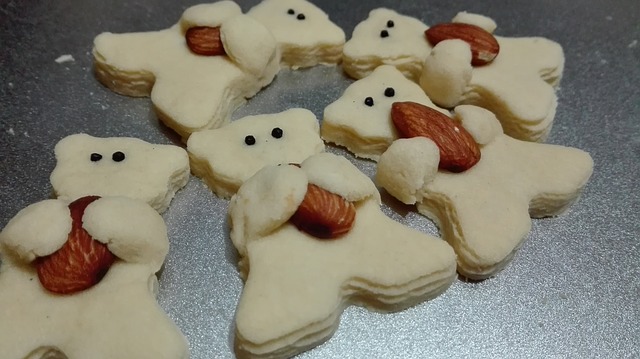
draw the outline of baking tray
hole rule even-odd
[[[510,265],[495,277],[478,283],[458,279],[447,292],[435,299],[399,313],[381,314],[357,307],[346,308],[336,334],[326,343],[299,356],[303,358],[479,358],[487,357],[640,358],[640,228],[640,4],[637,0],[599,1],[502,0],[488,1],[395,1],[316,1],[349,36],[357,23],[365,19],[371,9],[385,6],[416,17],[429,24],[447,21],[463,9],[492,17],[498,24],[497,34],[504,36],[544,36],[562,44],[567,61],[559,92],[559,104],[549,142],[587,150],[595,160],[595,171],[581,198],[564,216],[534,221],[527,240]],[[177,21],[183,10],[199,1],[8,1],[0,1],[0,227],[25,206],[52,196],[48,177],[55,165],[53,149],[58,140],[70,134],[84,132],[96,136],[134,136],[149,142],[181,144],[177,136],[157,121],[148,98],[136,99],[117,95],[99,84],[92,75],[92,39],[102,31],[125,32],[165,29]],[[159,302],[188,338],[193,358],[233,358],[233,317],[242,286],[236,266],[236,253],[228,238],[227,201],[216,198],[198,178],[192,176],[186,187],[177,194],[165,216],[172,245],[160,279]],[[281,72],[273,83],[232,116],[277,112],[292,107],[308,108],[321,118],[324,107],[338,97],[350,82],[337,67],[318,67],[306,70]],[[410,208],[384,195],[384,212],[394,219],[431,234],[438,234],[433,224]],[[330,147],[329,151],[347,156],[371,177],[376,169],[373,163],[355,159],[344,151]],[[259,0],[238,1],[245,12]]]

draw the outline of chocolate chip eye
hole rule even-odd
[[[300,20],[304,20],[306,18],[304,14],[301,13],[297,15],[297,19]]]
[[[389,34],[387,30],[382,30],[380,34],[381,39],[382,38],[385,38],[389,36]]]
[[[295,11],[292,9],[288,9],[287,13],[291,15],[295,14]]]
[[[395,94],[395,90],[391,87],[387,87],[389,88],[386,88],[384,93],[386,97],[393,97]]]
[[[112,154],[112,160],[116,162],[120,162],[124,160],[125,159],[125,155],[123,152],[117,151]]]
[[[256,141],[255,137],[251,135],[247,135],[244,140],[245,144],[250,146],[255,144],[256,142]]]
[[[283,135],[283,130],[281,128],[275,127],[277,128],[273,128],[271,132],[272,137],[276,138],[277,139],[281,138]]]
[[[102,159],[102,155],[97,153],[93,153],[90,155],[90,159],[92,162],[96,162],[101,160]]]
[[[367,97],[364,102],[366,106],[372,107],[374,105],[374,101],[372,97]]]
[[[393,20],[388,20],[387,25],[388,28],[393,28],[394,26],[394,24]]]

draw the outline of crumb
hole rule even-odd
[[[28,133],[28,132],[25,131],[23,134],[25,137],[30,137]]]
[[[9,128],[7,131],[7,133],[13,136],[15,135],[15,132],[13,128]]]
[[[609,21],[612,21],[613,19],[613,17],[611,16],[606,16],[605,19]]]
[[[10,82],[8,84],[9,89],[10,88],[14,88],[14,83]]]
[[[629,42],[628,48],[633,48],[637,47],[638,42],[639,41],[634,39],[630,44]]]
[[[68,54],[64,54],[55,59],[55,63],[56,62],[60,64],[67,62],[71,62],[75,61],[75,60],[72,55]]]

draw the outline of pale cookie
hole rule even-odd
[[[420,76],[423,62],[431,50],[430,44],[425,40],[424,31],[429,27],[419,20],[412,17],[400,14],[392,10],[384,8],[371,10],[368,18],[360,23],[355,27],[351,38],[345,43],[343,53],[343,68],[348,75],[356,79],[362,78],[368,75],[377,67],[384,64],[392,65],[398,68],[404,75],[413,80],[417,80]]]
[[[187,143],[193,173],[204,180],[214,193],[223,198],[230,198],[238,189],[242,183],[264,166],[278,164],[299,163],[308,157],[324,150],[324,144],[319,134],[318,120],[310,110],[295,108],[280,113],[249,116],[236,120],[221,128],[193,133]]]
[[[326,65],[334,65],[341,61],[345,36],[344,31],[330,20],[328,15],[322,10],[310,2],[303,0],[264,0],[246,13],[260,22],[271,31],[279,47],[281,54],[281,65],[295,69],[314,66],[319,64]]]
[[[0,346],[3,358],[80,358],[111,359],[115,358],[184,359],[189,357],[187,340],[154,299],[157,286],[156,274],[160,269],[169,247],[165,224],[160,215],[144,202],[123,197],[84,197],[70,204],[58,199],[44,201],[30,205],[18,213],[0,233],[0,312]]]
[[[400,310],[433,297],[444,291],[455,278],[455,254],[443,240],[426,235],[392,220],[381,213],[379,193],[371,180],[346,159],[329,153],[321,153],[308,158],[300,166],[286,165],[265,167],[243,184],[230,203],[231,238],[240,255],[240,269],[246,280],[236,313],[236,349],[238,356],[263,358],[288,357],[316,346],[331,337],[337,326],[343,309],[349,304],[357,304],[376,310],[391,311]]]
[[[194,131],[219,127],[228,122],[231,113],[261,89],[272,81],[280,68],[276,41],[266,28],[251,17],[242,14],[239,6],[231,1],[220,1],[215,3],[192,6],[185,11],[177,24],[166,30],[137,33],[116,34],[104,33],[95,38],[93,50],[96,76],[106,86],[118,93],[131,96],[149,96],[160,119],[185,139]],[[217,29],[217,37],[210,34],[187,36],[188,31],[200,26]],[[194,52],[198,46],[189,46],[188,40],[202,48],[214,47],[224,53],[210,56]]]
[[[178,146],[153,144],[134,138],[121,137],[99,138],[84,134],[74,134],[61,139],[55,146],[56,166],[51,174],[50,179],[55,194],[58,198],[69,201],[88,195],[111,196],[123,196],[143,200],[160,212],[167,209],[176,192],[187,184],[189,177],[189,160],[187,152]]]
[[[531,227],[531,218],[559,215],[577,199],[592,172],[593,162],[589,154],[574,148],[516,140],[502,133],[500,124],[492,113],[479,107],[463,105],[455,108],[458,127],[461,123],[479,145],[481,156],[480,161],[462,173],[454,173],[437,168],[442,156],[432,141],[421,136],[394,142],[379,160],[376,178],[377,183],[398,199],[407,204],[416,204],[419,212],[435,221],[444,237],[453,247],[457,255],[459,273],[473,279],[484,279],[496,274],[509,262],[526,237]]]
[[[421,103],[433,108],[445,114],[450,112],[433,104],[418,85],[404,77],[400,71],[389,65],[382,65],[374,70],[370,75],[353,83],[348,87],[340,98],[326,107],[321,127],[321,134],[324,140],[345,147],[356,156],[376,160],[398,136],[391,120],[390,111],[392,103],[399,101],[411,101]]]
[[[544,141],[548,135],[555,115],[557,100],[554,88],[558,86],[564,68],[564,56],[562,48],[558,43],[539,37],[510,38],[495,36],[499,47],[498,55],[490,62],[481,66],[472,66],[469,60],[471,56],[469,46],[461,40],[446,40],[437,44],[424,62],[424,68],[419,80],[420,85],[436,104],[448,108],[461,104],[471,104],[485,108],[495,113],[506,134],[515,138],[528,141]],[[459,13],[454,20],[457,23],[467,22],[482,27],[491,32],[495,29],[495,24],[491,19],[475,14]]]

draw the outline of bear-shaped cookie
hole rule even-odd
[[[468,104],[483,107],[493,112],[501,123],[505,133],[510,136],[522,140],[540,142],[547,138],[555,116],[557,101],[555,90],[559,83],[564,67],[564,56],[562,47],[556,42],[540,37],[531,37],[511,38],[495,36],[499,49],[496,57],[488,63],[480,66],[471,66],[471,51],[468,43],[458,39],[445,40],[435,45],[430,55],[426,58],[419,81],[422,88],[436,104],[448,108],[452,108],[460,104]],[[454,18],[455,22],[467,23],[477,26],[489,36],[495,27],[493,20],[476,14],[460,13]]]
[[[143,200],[160,212],[167,209],[176,192],[187,184],[189,177],[189,160],[187,152],[179,146],[152,144],[136,138],[120,137],[99,138],[84,134],[74,134],[61,139],[55,146],[56,165],[49,178],[55,194],[58,198],[69,201],[88,195],[109,196],[123,196]]]
[[[241,184],[263,167],[269,165],[299,163],[311,155],[324,151],[324,144],[319,134],[318,120],[311,111],[300,108],[294,108],[279,113],[248,116],[234,121],[222,128],[197,132],[192,134],[187,143],[193,173],[204,180],[214,193],[223,198],[229,198],[237,191]]]
[[[195,5],[185,10],[179,22],[166,30],[124,34],[102,33],[95,38],[93,51],[96,77],[106,86],[117,93],[132,96],[150,96],[157,114],[162,121],[185,139],[194,131],[222,126],[228,121],[231,113],[273,80],[280,68],[280,59],[275,40],[269,31],[252,17],[242,14],[240,7],[232,1],[220,1],[215,3]],[[200,51],[214,48],[217,52]]]
[[[344,45],[343,54],[343,69],[350,76],[356,79],[360,79],[367,76],[377,67],[384,64],[395,66],[407,77],[415,81],[420,77],[423,62],[431,50],[430,44],[425,40],[424,32],[429,27],[416,18],[400,14],[390,9],[384,8],[379,8],[371,11],[367,19],[361,22],[355,27],[351,37]]]
[[[345,158],[324,152],[308,158],[300,164],[265,167],[244,183],[232,198],[229,208],[232,240],[240,256],[239,270],[246,280],[236,312],[236,351],[239,357],[288,357],[318,345],[330,337],[338,325],[342,311],[349,304],[358,304],[375,310],[390,311],[400,310],[433,297],[446,290],[455,278],[455,256],[453,250],[443,241],[405,226],[385,216],[380,209],[380,195],[372,181]]]
[[[471,168],[455,173],[439,168],[442,164],[442,153],[454,151],[458,145],[450,142],[444,150],[430,139],[423,137],[406,138],[395,141],[379,159],[375,182],[405,204],[416,204],[418,212],[430,218],[438,225],[442,237],[450,243],[456,252],[459,273],[471,279],[485,279],[495,274],[507,265],[527,236],[531,226],[531,217],[535,218],[559,215],[577,199],[592,172],[593,162],[589,154],[581,150],[557,145],[534,143],[514,139],[504,134],[500,124],[492,113],[479,107],[468,105],[461,105],[455,108],[455,132],[459,133],[466,129],[481,151],[480,159]],[[423,127],[430,126],[426,120]]]
[[[326,65],[334,65],[341,61],[345,36],[344,31],[330,20],[328,15],[320,8],[306,0],[264,0],[249,10],[247,14],[260,22],[271,31],[279,47],[281,55],[281,65],[295,69],[315,66],[319,64]]]
[[[19,212],[0,233],[0,309],[0,346],[3,358],[82,358],[105,359],[122,358],[187,359],[189,355],[186,339],[154,299],[158,284],[156,274],[160,269],[169,247],[165,223],[160,215],[144,202],[124,197],[83,197],[71,203],[58,199],[47,200],[30,205]]]
[[[339,99],[327,106],[324,111],[321,127],[321,135],[324,140],[345,147],[356,156],[376,160],[398,136],[397,132],[392,122],[390,113],[392,104],[399,101],[411,101],[421,103],[448,115],[449,111],[435,105],[418,85],[408,79],[396,68],[390,65],[381,65],[366,77],[351,84]]]

